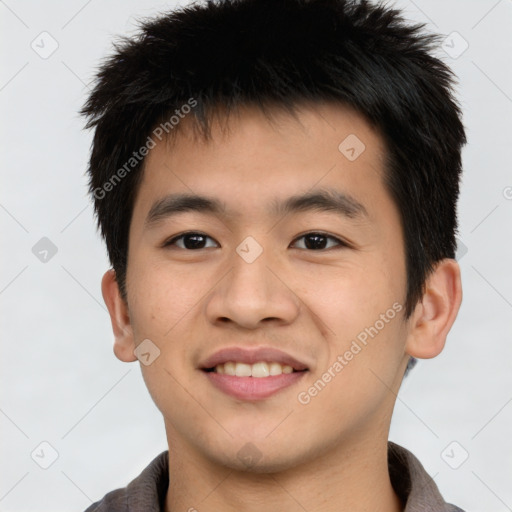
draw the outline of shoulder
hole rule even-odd
[[[140,511],[149,512],[160,512],[168,489],[168,451],[166,450],[153,459],[140,474],[124,487],[109,492],[100,500],[94,503],[87,508],[84,512],[136,512]]]
[[[446,502],[441,495],[437,486],[420,462],[411,452],[397,444],[390,442],[388,444],[388,459],[389,471],[391,482],[395,491],[405,506],[405,512],[410,512],[422,510],[428,510],[431,512],[464,512],[463,510]]]

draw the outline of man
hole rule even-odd
[[[149,392],[163,416],[169,447],[125,488],[110,492],[87,511],[257,511],[460,511],[446,503],[418,460],[408,450],[387,441],[391,417],[400,383],[414,358],[433,358],[441,352],[462,300],[460,272],[455,258],[456,207],[461,169],[461,149],[466,141],[460,110],[451,93],[453,78],[449,69],[431,54],[438,38],[404,22],[398,11],[363,1],[327,0],[232,0],[194,4],[145,23],[138,37],[123,42],[99,71],[97,83],[83,110],[95,132],[89,168],[90,189],[113,269],[105,273],[101,289],[113,323],[115,355],[124,362],[139,361]]]

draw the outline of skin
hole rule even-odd
[[[151,365],[140,365],[151,396],[163,415],[170,452],[170,485],[165,504],[165,511],[260,511],[263,504],[266,511],[398,511],[404,508],[392,489],[387,468],[387,442],[393,406],[409,357],[432,358],[441,352],[462,300],[459,266],[455,260],[443,259],[429,277],[423,299],[406,322],[402,311],[389,321],[307,405],[297,401],[298,393],[311,387],[351,345],[361,331],[374,324],[395,302],[404,306],[406,286],[404,243],[399,213],[383,184],[383,141],[356,112],[334,105],[303,106],[297,119],[276,111],[273,125],[256,109],[245,108],[227,119],[227,132],[215,121],[209,143],[194,137],[185,118],[174,140],[157,144],[148,156],[134,208],[129,235],[126,303],[120,296],[113,270],[105,274],[101,286],[115,336],[114,353],[121,361],[135,361],[134,349],[147,338],[161,350]],[[274,346],[305,362],[310,369],[301,381],[266,399],[254,402],[238,400],[214,388],[199,367],[201,361],[223,347],[232,346]],[[334,212],[306,212],[272,216],[266,203],[321,187],[332,188],[349,194],[365,206],[369,216],[351,219]],[[166,195],[179,192],[205,195],[223,200],[231,214],[222,218],[200,212],[184,212],[146,227],[145,219],[153,203]],[[188,230],[208,235],[203,249],[185,249],[183,238],[177,245],[162,247],[164,242]],[[320,231],[352,244],[339,247],[334,239],[325,249],[307,249],[301,235]],[[252,236],[264,250],[254,262],[248,264],[235,250],[247,236]],[[337,147],[351,133],[365,143],[365,151],[352,162]],[[257,464],[250,467],[236,455],[249,442],[256,448]]]

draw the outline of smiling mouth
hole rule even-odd
[[[206,368],[202,371],[238,377],[244,377],[265,378],[282,375],[282,374],[299,373],[307,371],[306,369],[302,370],[295,370],[292,366],[274,362],[261,361],[253,364],[242,363],[233,361],[227,361],[227,362],[219,364],[211,368]]]
[[[264,400],[281,391],[299,382],[307,373],[309,369],[296,369],[289,365],[283,365],[274,361],[273,362],[261,361],[251,364],[232,361],[218,364],[214,367],[206,367],[201,370],[212,385],[222,392],[238,400],[249,401],[257,401]]]

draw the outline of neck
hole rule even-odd
[[[227,512],[261,512],[262,508],[265,512],[298,511],[333,512],[375,510],[386,512],[402,512],[403,506],[393,490],[389,477],[387,455],[387,438],[354,443],[354,440],[343,443],[328,452],[317,456],[284,471],[268,473],[241,471],[221,465],[201,456],[175,438],[169,442],[169,483],[164,512],[188,511],[215,512],[221,510]]]

